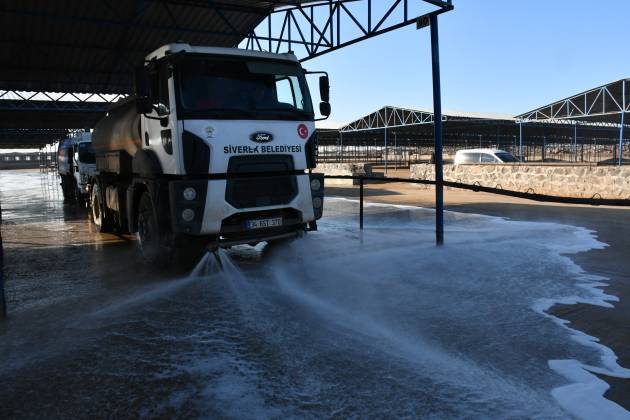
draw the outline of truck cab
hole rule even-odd
[[[191,46],[187,44],[168,44],[146,56],[145,64],[136,71],[136,95],[118,104],[96,127],[93,137],[98,173],[93,180],[92,206],[96,225],[102,227],[116,227],[138,234],[142,253],[150,261],[158,261],[170,250],[192,243],[201,243],[211,248],[284,239],[316,228],[316,220],[322,217],[324,179],[321,174],[311,174],[317,159],[317,136],[314,123],[315,117],[305,71],[294,55],[255,52],[238,49]],[[327,116],[330,112],[327,74],[320,77],[321,113]]]
[[[89,196],[89,181],[94,175],[96,171],[95,155],[92,147],[91,136],[90,132],[74,133],[72,136],[60,142],[58,150],[58,167],[64,198],[77,201],[86,202]]]

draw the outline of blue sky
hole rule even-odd
[[[455,10],[440,17],[440,26],[443,108],[451,110],[515,115],[584,90],[630,76],[629,24],[630,0],[454,0]],[[362,116],[386,104],[421,109],[432,109],[429,31],[407,27],[340,50],[304,63],[309,70],[324,69],[330,72],[333,114],[325,126],[336,126]]]

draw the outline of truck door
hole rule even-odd
[[[143,118],[143,148],[148,149],[154,152],[160,161],[164,174],[182,174],[178,164],[179,154],[177,136],[177,119],[173,91],[172,73],[170,65],[166,62],[159,64],[157,70],[152,76],[152,88],[154,111],[148,115],[152,118]]]

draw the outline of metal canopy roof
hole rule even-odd
[[[630,112],[630,79],[622,79],[555,102],[517,116],[516,118],[524,122],[533,121],[565,120],[584,121],[609,124],[621,124],[621,115]]]
[[[60,129],[0,129],[0,148],[40,148],[59,140],[68,137],[68,130]]]
[[[98,1],[72,0],[22,0],[2,2],[0,8],[1,42],[3,53],[0,57],[0,89],[29,91],[107,93],[130,93],[132,86],[132,69],[139,64],[147,53],[164,44],[180,40],[191,44],[234,47],[250,32],[278,5],[304,3],[298,0],[275,1],[222,0],[218,1],[190,0],[120,0]]]
[[[432,112],[389,106],[386,106],[378,110],[341,127],[338,129],[329,131],[341,132],[345,135],[355,133],[359,135],[364,131],[368,137],[370,131],[377,132],[389,129],[401,133],[410,132],[432,136],[434,116]],[[500,135],[518,136],[520,129],[516,119],[498,118],[491,118],[480,116],[472,116],[466,113],[445,113],[442,118],[445,132],[450,140],[460,137],[474,137],[480,135]],[[541,142],[544,136],[563,137],[571,138],[574,132],[574,121],[561,119],[548,120],[540,119],[528,123],[525,129],[529,138],[539,138]],[[586,137],[600,137],[608,139],[618,138],[618,132],[616,128],[588,122],[581,122],[579,126],[580,135]]]
[[[411,125],[432,124],[434,116],[432,112],[389,106],[384,107],[368,115],[358,119],[340,128],[339,131],[345,132],[400,127]],[[442,121],[457,120],[467,120],[478,119],[474,117],[443,114]]]
[[[110,101],[76,100],[63,95],[85,94],[94,95],[124,95],[132,93],[133,69],[151,51],[164,44],[181,41],[194,45],[233,47],[240,46],[251,50],[294,51],[303,61],[417,22],[426,11],[437,14],[454,9],[450,0],[128,0],[87,1],[83,0],[2,0],[0,4],[0,43],[4,52],[0,57],[0,130],[9,128],[76,129],[93,127]],[[64,99],[52,98],[51,92],[59,92]],[[0,147],[6,147],[6,137],[0,136]]]

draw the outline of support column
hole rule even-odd
[[[441,246],[444,241],[443,191],[443,153],[442,120],[441,90],[440,79],[439,44],[438,18],[437,15],[430,15],[430,22],[433,84],[434,120],[434,140],[435,162],[435,202],[436,220],[436,245]]]
[[[384,162],[385,166],[385,174],[387,174],[388,166],[388,155],[387,157],[388,151],[387,132],[387,127],[385,127],[384,130],[384,140],[385,154],[385,158]],[[387,111],[385,109],[385,115],[387,115]]]
[[[622,103],[621,124],[620,129],[619,152],[619,166],[623,165],[623,151],[624,135],[625,115],[627,106],[626,99],[626,80],[624,80],[622,86],[622,99],[623,97]]]
[[[519,121],[519,161],[522,162],[523,162],[523,132],[522,121]]]
[[[344,132],[340,131],[340,158],[342,164],[343,162],[343,133]]]
[[[6,319],[7,313],[6,307],[6,303],[4,289],[4,284],[3,261],[3,254],[2,235],[0,230],[0,320]],[[1,207],[0,203],[0,225],[2,224]]]
[[[576,162],[577,162],[577,123],[575,123],[574,126],[574,130],[573,149],[573,161]]]
[[[395,150],[395,170],[399,169],[398,168],[398,151],[397,138],[397,134],[394,130],[394,140],[395,146],[394,144]]]

